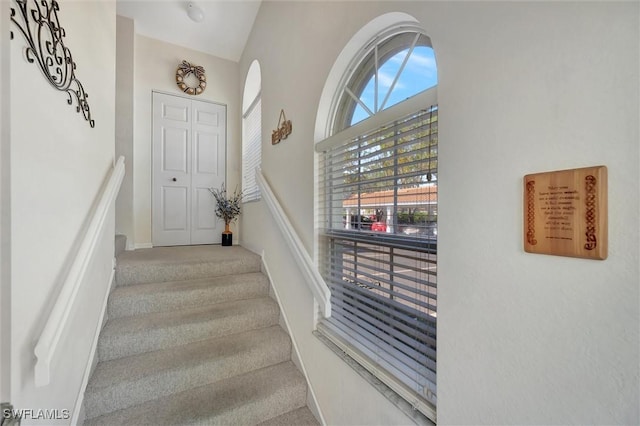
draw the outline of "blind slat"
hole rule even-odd
[[[386,311],[380,307],[385,305],[377,304],[375,299],[366,299],[354,297],[355,292],[341,291],[346,289],[337,289],[332,286],[332,290],[336,292],[336,296],[334,301],[336,309],[340,310],[344,310],[346,302],[350,306],[355,306],[360,309],[369,313],[371,317],[375,318],[383,322],[388,322],[394,318],[398,320],[392,325],[397,329],[402,330],[402,334],[417,341],[415,350],[423,352],[425,354],[431,354],[435,358],[435,341],[434,337],[436,329],[435,324],[430,325],[423,322],[419,324],[416,319],[408,316],[400,315],[396,312],[390,310]],[[414,322],[415,326],[406,325]],[[398,336],[400,340],[404,336]],[[427,344],[432,347],[426,347]]]
[[[369,266],[366,270],[357,268],[356,262],[350,262],[348,267],[342,264],[342,269],[338,266],[332,265],[331,270],[341,275],[341,271],[346,271],[363,276],[372,280],[394,285],[405,290],[414,292],[416,296],[420,296],[436,298],[436,294],[425,290],[421,290],[417,287],[422,286],[435,289],[436,285],[431,281],[410,276],[402,273],[376,266]],[[414,286],[406,285],[399,282],[391,281],[392,278],[398,281],[403,279],[411,281],[417,285]],[[434,270],[426,272],[430,275],[436,276],[437,274]],[[391,278],[384,278],[386,274]]]
[[[331,318],[320,320],[317,329],[332,337],[333,341],[338,343],[344,351],[362,361],[362,365],[397,392],[404,396],[411,395],[409,398],[420,411],[435,413],[434,409],[421,401],[426,401],[434,406],[437,404],[435,379],[427,381],[423,387],[414,379],[411,369],[406,371],[402,370],[403,365],[395,365],[393,358],[389,361],[384,357],[379,357],[367,342],[360,343],[360,336],[348,332],[348,327]]]
[[[414,279],[415,286],[401,283],[400,280],[404,279],[408,282],[412,281],[412,277],[402,276],[389,271],[385,271],[380,268],[375,270],[382,271],[391,277],[385,278],[378,274],[365,271],[355,265],[351,266],[337,266],[333,265],[330,270],[331,277],[337,278],[344,277],[344,272],[349,273],[353,280],[360,285],[376,289],[388,295],[393,298],[403,299],[409,301],[413,301],[420,297],[436,300],[436,294],[428,291],[429,288],[435,289],[437,287],[428,281]],[[435,306],[431,306],[426,303],[415,302],[416,304],[435,311]],[[411,294],[405,295],[394,289],[404,290]],[[419,286],[424,286],[425,290],[418,289]],[[389,287],[382,285],[386,283]]]
[[[371,344],[378,340],[377,336],[354,324],[353,319],[339,314],[325,321],[336,325],[338,329],[348,334],[358,342],[363,343],[367,342],[367,345],[372,352],[372,358],[377,361],[383,360],[391,364],[405,376],[409,380],[424,386],[428,382],[436,381],[434,371],[422,366],[417,369],[410,367],[411,361],[405,359],[390,345],[383,344],[377,345],[373,348]],[[401,361],[399,366],[396,361]]]
[[[435,401],[436,362],[437,258],[436,226],[437,222],[438,108],[434,106],[360,135],[345,132],[353,137],[341,144],[333,142],[326,144],[319,165],[322,210],[320,214],[323,273],[331,291],[332,317],[323,321],[327,327],[334,329],[360,350],[368,354],[401,382],[429,401]]]
[[[384,323],[362,311],[355,313],[347,307],[342,309],[338,308],[332,318],[346,325],[352,333],[363,337],[368,340],[379,343],[375,346],[383,346],[389,357],[396,359],[409,368],[417,369],[419,375],[425,377],[435,372],[436,364],[436,352],[432,350],[428,350],[428,355],[418,352],[411,346],[393,337],[388,333],[397,333],[394,329],[385,326]],[[406,339],[412,344],[411,339]],[[418,363],[416,368],[416,360]]]
[[[243,134],[242,167],[242,181],[243,201],[247,202],[260,199],[260,192],[256,181],[255,174],[255,169],[261,165],[261,99],[259,95],[249,109],[243,118]]]
[[[413,113],[426,105],[432,105],[436,103],[437,95],[437,85],[427,90],[406,100],[379,112],[368,119],[352,126],[337,134],[331,136],[320,142],[316,143],[315,148],[316,152],[323,152],[336,146],[344,144],[345,142],[361,135],[373,126],[383,126],[391,121],[395,117],[408,115]]]
[[[410,323],[420,321],[425,324],[425,328],[424,332],[428,332],[428,327],[433,327],[435,330],[436,322],[436,318],[432,317],[427,313],[407,305],[388,298],[384,298],[365,289],[359,289],[357,285],[349,287],[347,286],[337,286],[333,283],[329,288],[343,296],[349,296],[351,300],[356,300],[362,303],[375,304],[380,313],[387,316],[395,318],[399,321],[406,323]],[[360,290],[368,291],[370,293],[366,294]]]

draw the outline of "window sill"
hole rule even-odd
[[[408,417],[417,425],[432,426],[437,425],[425,415],[416,409],[412,404],[399,394],[380,380],[337,345],[334,341],[336,337],[331,335],[330,332],[323,330],[317,330],[312,333],[340,358],[378,391]]]

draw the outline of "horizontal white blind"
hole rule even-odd
[[[243,201],[246,202],[260,199],[260,192],[256,181],[255,172],[256,168],[260,166],[261,162],[261,99],[259,94],[243,118],[243,141],[242,164],[242,183]]]
[[[327,149],[320,160],[322,203],[321,219],[324,227],[321,239],[322,259],[322,273],[331,291],[332,317],[322,320],[322,327],[330,330],[371,361],[363,365],[384,381],[394,381],[387,384],[411,401],[421,400],[415,407],[436,406],[437,236],[437,106],[433,106]]]

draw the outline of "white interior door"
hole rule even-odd
[[[217,221],[214,212],[214,199],[207,188],[220,187],[225,180],[226,121],[226,106],[163,94],[153,93],[153,127],[152,238],[154,246],[160,246],[219,243],[224,225]]]
[[[226,111],[226,107],[220,105],[202,102],[192,101],[192,164],[191,183],[192,205],[191,214],[191,244],[221,243],[221,234],[224,229],[224,222],[214,217],[215,201],[208,188],[220,188],[225,181]]]

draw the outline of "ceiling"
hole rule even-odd
[[[215,56],[238,62],[251,30],[260,5],[260,0],[202,0],[193,2],[204,11],[204,20],[199,23],[192,21],[187,14],[187,7],[188,1],[174,0],[144,0],[140,1],[117,0],[117,14],[133,19],[135,23],[135,31],[139,34],[199,51],[205,52]]]

